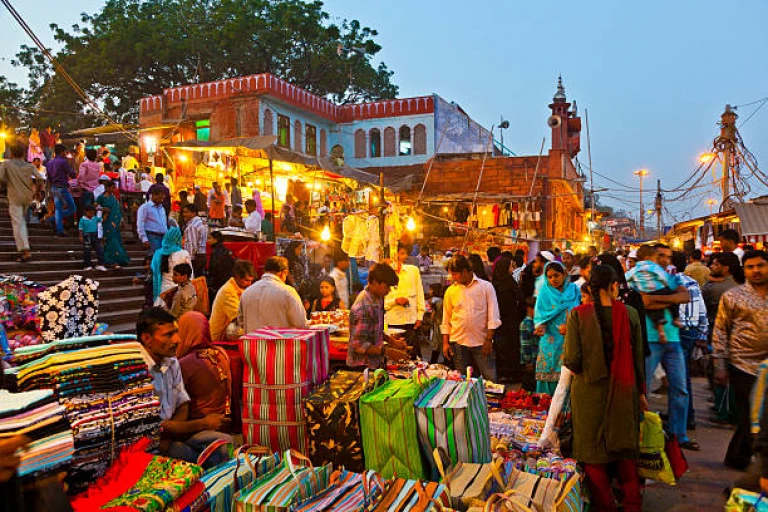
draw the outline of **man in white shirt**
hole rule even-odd
[[[270,257],[265,264],[265,272],[259,281],[247,288],[241,296],[238,318],[238,324],[246,334],[267,326],[273,327],[296,328],[304,329],[308,327],[305,309],[297,291],[292,287],[285,284],[289,272],[287,259],[282,257]]]
[[[245,230],[259,236],[261,232],[261,227],[262,219],[256,208],[256,201],[250,199],[245,202],[245,207],[248,214],[244,221],[244,226]]]
[[[335,265],[328,275],[334,280],[339,297],[346,306],[351,309],[349,282],[346,272],[350,264],[348,255],[340,251],[335,260]]]
[[[409,256],[409,249],[402,244],[398,246],[397,261],[393,267],[399,279],[398,285],[392,288],[390,292],[385,298],[384,302],[385,312],[385,319],[389,327],[401,329],[405,331],[403,335],[409,345],[415,347],[415,333],[420,326],[425,310],[425,300],[420,272],[417,266],[405,264]]]
[[[496,368],[493,345],[494,331],[501,325],[500,314],[495,291],[491,283],[479,279],[475,276],[467,259],[461,255],[457,255],[448,264],[448,270],[451,274],[453,284],[446,290],[443,301],[443,322],[441,327],[443,336],[443,352],[446,358],[453,358],[455,369],[463,373],[471,366],[476,367],[484,379],[496,381]]]
[[[741,237],[737,231],[733,229],[726,229],[719,234],[717,239],[720,243],[723,252],[733,252],[738,258],[741,263],[745,251],[738,245],[741,241]]]

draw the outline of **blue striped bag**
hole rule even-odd
[[[293,508],[292,512],[321,512],[329,510],[336,512],[362,512],[376,502],[386,488],[385,483],[375,471],[370,470],[363,473],[355,473],[343,469],[335,471],[331,477],[330,486],[325,491]]]
[[[440,477],[439,470],[432,455],[437,448],[449,455],[451,466],[460,463],[490,463],[492,458],[487,402],[482,378],[473,380],[469,374],[467,380],[457,381],[438,379],[421,394],[415,402],[416,416],[420,445],[430,466],[431,480],[438,481]]]

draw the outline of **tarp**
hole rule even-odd
[[[356,168],[349,166],[345,163],[341,166],[335,166],[332,158],[326,157],[314,158],[321,168],[334,174],[360,182],[379,186],[379,177]]]
[[[741,228],[741,234],[746,237],[760,235],[764,235],[768,234],[768,203],[734,203],[733,207],[740,220]]]
[[[206,141],[190,140],[166,145],[166,148],[201,152],[206,151],[235,151],[238,149],[242,149],[254,151],[262,151],[273,146],[277,140],[277,136],[256,136],[252,137],[243,137],[224,139],[217,141]]]

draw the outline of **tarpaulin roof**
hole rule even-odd
[[[742,236],[763,235],[768,233],[768,203],[735,203],[733,206],[740,220]]]
[[[253,137],[243,137],[224,139],[217,141],[206,141],[190,140],[167,145],[166,147],[174,149],[181,149],[191,151],[233,151],[239,149],[244,149],[254,151],[264,150],[274,145],[277,139],[277,136],[255,136]]]

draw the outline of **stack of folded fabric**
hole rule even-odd
[[[160,404],[154,393],[151,377],[140,344],[135,341],[135,337],[118,337],[102,336],[97,339],[84,338],[43,350],[44,355],[13,369],[20,390],[52,389],[66,410],[66,414],[74,432],[75,451],[68,478],[70,489],[77,492],[102,475],[117,456],[121,448],[134,443],[142,437],[150,437],[153,446],[157,441],[160,420],[159,413]],[[85,348],[58,351],[64,347],[72,348],[78,345]]]
[[[0,327],[6,330],[10,351],[22,346],[40,343],[42,339],[40,333],[40,326],[38,314],[38,294],[46,289],[46,287],[19,275],[0,275]]]
[[[32,441],[20,454],[21,461],[16,474],[23,480],[39,480],[66,468],[71,461],[74,450],[73,434],[65,414],[65,408],[61,406],[51,390],[43,390],[20,393],[11,393],[0,389],[0,440],[23,434]]]

